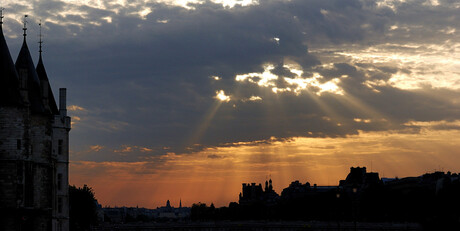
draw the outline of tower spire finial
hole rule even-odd
[[[24,26],[23,31],[24,29],[24,35],[23,33],[24,39],[25,39],[27,35],[26,33],[27,29],[27,22],[26,17],[27,19],[28,15],[24,15],[24,21],[23,19]]]
[[[40,19],[39,28],[40,28],[39,31],[40,35],[39,33],[39,53],[41,57],[42,51],[42,45],[43,43],[42,36],[43,38],[42,33],[42,24]]]
[[[0,7],[0,25],[3,24],[3,17],[4,19],[3,12],[4,8],[2,7]]]

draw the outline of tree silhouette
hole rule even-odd
[[[92,188],[85,185],[82,188],[74,186],[69,186],[70,213],[70,231],[83,231],[90,230],[91,226],[94,226],[98,224],[97,209],[97,202]]]

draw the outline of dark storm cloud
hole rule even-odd
[[[441,31],[451,28],[458,30],[458,8],[451,7],[455,2],[443,2],[437,7],[428,6],[419,1],[396,2],[396,10],[385,6],[378,6],[375,1],[305,1],[301,0],[285,1],[270,0],[252,6],[228,8],[210,2],[194,5],[194,10],[158,3],[134,4],[123,7],[105,0],[103,9],[53,1],[35,1],[34,12],[42,18],[50,20],[44,22],[45,44],[44,60],[56,94],[58,87],[68,87],[68,104],[82,106],[87,111],[75,111],[70,114],[79,118],[72,132],[72,148],[82,154],[90,144],[108,146],[94,155],[74,155],[75,159],[134,161],[157,153],[195,151],[207,146],[226,145],[241,141],[269,140],[272,136],[280,139],[298,136],[333,137],[357,134],[359,130],[377,131],[402,129],[407,121],[456,120],[460,116],[457,102],[450,99],[460,97],[459,91],[432,87],[408,91],[389,85],[370,84],[379,81],[387,82],[396,72],[411,73],[402,66],[379,65],[372,63],[351,63],[346,57],[330,66],[321,66],[319,59],[321,52],[309,53],[307,44],[319,48],[350,44],[373,45],[382,43],[439,42],[454,36]],[[325,92],[318,96],[319,89],[314,87],[297,95],[289,92],[274,94],[271,89],[246,82],[235,82],[235,75],[263,71],[263,64],[271,63],[276,66],[271,72],[277,75],[292,78],[296,75],[283,66],[285,59],[298,63],[307,77],[316,72],[322,75],[321,84],[340,77],[339,87],[344,90],[345,96]],[[214,97],[219,89],[232,97],[230,103],[222,102],[213,115],[213,109],[218,104]],[[152,148],[149,152],[134,149],[116,153],[123,145]],[[20,46],[20,39],[10,40],[13,56]],[[279,77],[274,83],[281,88],[294,87]],[[147,7],[154,11],[142,18],[137,14]],[[23,13],[19,4],[10,6],[11,12]],[[30,46],[36,42],[35,35],[28,36]],[[29,34],[37,33],[37,27],[31,27]],[[246,100],[257,95],[261,100]],[[370,121],[357,123],[356,118]],[[38,21],[38,17],[31,16],[31,21]],[[221,80],[215,80],[210,76],[219,76]],[[16,23],[8,27],[15,27],[22,28]]]

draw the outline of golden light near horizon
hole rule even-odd
[[[379,172],[381,177],[395,177],[416,176],[442,168],[455,172],[460,171],[456,163],[460,162],[460,145],[451,140],[460,139],[460,130],[435,130],[439,122],[434,122],[430,124],[413,121],[409,125],[424,125],[421,133],[410,133],[402,131],[365,132],[340,138],[308,138],[298,137],[285,141],[273,141],[268,143],[264,141],[240,142],[228,147],[217,147],[207,148],[201,151],[182,155],[168,154],[145,162],[101,162],[75,161],[71,163],[72,178],[71,184],[85,183],[94,186],[98,197],[104,205],[122,205],[132,206],[142,204],[153,207],[161,205],[167,200],[181,197],[187,206],[199,201],[226,207],[230,201],[236,201],[243,182],[263,183],[269,173],[274,181],[275,190],[279,193],[294,180],[307,181],[321,185],[337,185],[339,180],[345,178],[351,166],[367,166],[370,171]],[[116,182],[110,181],[113,177],[118,178]],[[201,197],[204,192],[207,196],[205,200]],[[152,195],[150,197],[139,196],[145,194]],[[101,149],[98,145],[95,149]]]

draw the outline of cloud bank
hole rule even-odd
[[[194,152],[203,148],[234,145],[259,141],[288,140],[294,137],[346,137],[364,131],[394,131],[418,133],[430,122],[440,128],[459,129],[453,125],[460,117],[459,111],[460,85],[459,26],[460,4],[455,1],[369,1],[363,0],[341,1],[297,0],[239,1],[88,1],[43,0],[39,1],[5,1],[5,32],[13,56],[17,54],[21,41],[21,15],[29,14],[29,47],[37,41],[38,28],[36,24],[41,19],[43,23],[45,45],[44,60],[54,89],[67,86],[74,119],[72,135],[72,159],[82,161],[142,161],[153,157]],[[221,156],[209,156],[215,159]]]

